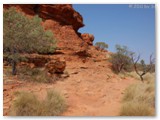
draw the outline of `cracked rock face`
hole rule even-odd
[[[49,73],[53,74],[56,73],[63,73],[63,71],[64,71],[66,66],[66,62],[65,61],[61,61],[58,59],[54,59],[56,60],[52,60],[45,65],[47,66],[45,66]]]

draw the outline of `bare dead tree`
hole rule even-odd
[[[150,62],[148,66],[146,66],[146,63],[145,65],[144,60],[141,60],[142,72],[139,71],[137,65],[137,64],[140,59],[140,55],[139,54],[136,58],[136,55],[134,58],[134,54],[130,55],[132,56],[132,60],[134,67],[135,72],[137,73],[143,83],[144,81],[143,76],[151,70],[153,66],[155,58],[152,58],[152,53],[150,56]]]

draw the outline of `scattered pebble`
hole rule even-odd
[[[76,72],[70,73],[73,74],[78,74],[77,70]]]
[[[69,74],[62,74],[61,76],[62,78],[66,78],[69,77]]]
[[[78,78],[77,83],[80,83],[81,81],[81,79],[79,79]]]
[[[7,91],[7,89],[3,89],[3,93],[5,91]]]

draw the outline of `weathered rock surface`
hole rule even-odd
[[[5,3],[4,8],[14,7],[13,6],[20,10],[21,11],[27,14],[32,15],[37,15],[35,14],[40,15],[38,16],[44,19],[44,20],[51,19],[55,21],[57,21],[63,25],[72,25],[73,29],[76,31],[81,27],[83,27],[84,26],[83,21],[83,19],[81,15],[73,9],[72,5],[68,4],[6,4]]]
[[[78,12],[73,9],[72,5],[68,4],[51,4],[53,5],[47,4],[48,5],[44,4],[4,4],[3,7],[5,9],[12,7],[16,7],[17,10],[24,13],[28,16],[32,16],[37,15],[43,19],[42,25],[44,26],[45,30],[51,30],[54,34],[55,39],[56,37],[57,43],[57,48],[63,50],[70,50],[74,52],[77,51],[81,51],[85,49],[87,45],[92,45],[93,39],[94,41],[94,36],[90,34],[84,34],[78,33],[78,29],[84,26],[82,17]]]
[[[32,54],[26,54],[22,56],[25,56],[27,59],[27,63],[31,64],[34,64],[34,66],[34,67],[44,67],[46,63],[50,61],[51,59],[48,55],[44,55]],[[33,66],[33,65],[29,66],[31,67],[32,68],[31,66]]]
[[[57,43],[57,47],[62,50],[69,50],[76,51],[84,47],[84,45],[82,46],[83,43],[86,44],[79,36],[78,32],[77,34],[76,32],[73,28],[72,25],[61,25],[59,22],[55,21],[54,21],[50,19],[50,20],[43,21],[45,22],[42,24],[46,30],[51,30],[54,34],[55,39],[56,37]]]
[[[54,59],[56,60],[52,60],[47,63],[45,67],[46,67],[46,69],[50,74],[59,73],[63,73],[63,71],[64,71],[66,66],[66,62],[64,61],[59,60],[61,59]]]
[[[93,45],[94,37],[92,34],[84,33],[85,34],[81,34],[82,39],[89,45]]]

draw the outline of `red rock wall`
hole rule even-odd
[[[46,30],[50,30],[53,31],[54,35],[57,40],[57,44],[58,48],[63,49],[68,49],[76,51],[82,48],[83,46],[84,45],[89,44],[87,45],[92,45],[92,42],[94,38],[94,35],[92,40],[89,38],[88,37],[86,41],[86,36],[83,40],[84,37],[80,35],[82,34],[77,32],[79,28],[83,27],[84,26],[83,21],[83,19],[81,15],[73,9],[72,5],[68,4],[52,4],[54,5],[48,4],[4,4],[2,8],[7,9],[11,7],[16,7],[17,10],[22,12],[28,15],[32,16],[37,14],[38,15],[43,19],[43,23],[42,24]]]
[[[6,4],[5,3],[4,8],[14,7],[13,6],[27,14],[32,15],[38,14],[39,16],[40,17],[46,20],[48,19],[52,19],[57,21],[64,25],[72,25],[74,30],[76,30],[76,32],[79,28],[84,26],[83,21],[83,19],[81,15],[73,9],[72,5],[66,4],[59,4],[61,5],[55,4],[51,4],[53,5],[47,4]]]
[[[58,43],[57,44],[60,49],[65,50],[72,50],[76,51],[81,48],[80,47],[80,46],[83,42],[83,40],[81,38],[73,28],[71,25],[61,25],[59,22],[51,20],[46,20],[43,24],[43,25],[46,30],[52,30],[54,34],[54,36],[58,41]]]

